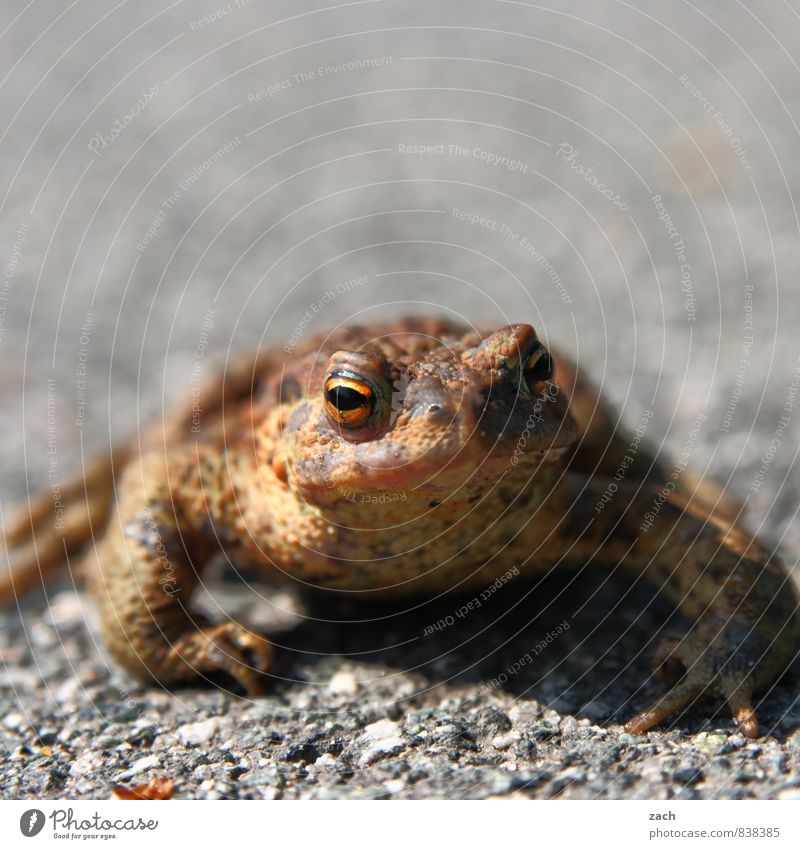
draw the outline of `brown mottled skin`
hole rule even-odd
[[[210,624],[192,610],[191,599],[207,562],[221,551],[239,566],[262,570],[267,579],[338,589],[365,596],[438,593],[486,586],[512,566],[529,575],[589,560],[618,563],[653,581],[693,622],[688,634],[663,640],[655,667],[675,685],[666,696],[627,723],[628,731],[644,732],[699,697],[723,697],[747,737],[759,734],[751,696],[774,681],[795,651],[798,638],[797,598],[780,561],[733,523],[723,497],[707,486],[669,495],[646,530],[642,525],[668,475],[642,446],[627,461],[631,436],[615,432],[610,415],[562,357],[548,359],[531,326],[519,324],[484,333],[440,320],[408,319],[383,326],[351,327],[311,339],[290,353],[277,350],[239,361],[202,393],[200,417],[182,409],[153,428],[142,444],[123,448],[97,464],[61,495],[70,504],[63,528],[54,533],[48,499],[34,503],[6,531],[13,558],[5,584],[20,590],[40,572],[81,547],[101,528],[116,492],[116,507],[91,554],[93,586],[108,647],[119,663],[139,679],[172,684],[219,672],[230,674],[250,693],[260,693],[274,652],[268,640],[238,623]],[[337,405],[360,405],[343,425],[330,410],[331,392]],[[607,484],[625,462],[617,491],[608,498]]]

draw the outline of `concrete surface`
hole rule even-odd
[[[109,4],[92,0],[58,9],[8,0],[0,13],[0,322],[3,515],[28,492],[67,478],[94,449],[133,432],[232,351],[274,343],[345,321],[429,310],[484,321],[525,320],[577,357],[632,426],[651,409],[650,437],[678,459],[695,424],[700,434],[686,461],[693,471],[712,473],[748,504],[750,525],[794,563],[800,552],[797,387],[798,149],[800,20],[797,2],[494,2],[205,2]],[[26,599],[24,618],[5,610],[0,629],[0,795],[7,797],[108,796],[112,785],[169,773],[181,797],[368,796],[795,797],[800,796],[798,671],[779,684],[761,709],[768,738],[746,744],[725,715],[694,709],[663,730],[636,739],[619,733],[618,721],[659,691],[648,677],[647,648],[668,611],[645,589],[615,605],[627,588],[610,574],[542,588],[506,588],[492,607],[431,638],[421,633],[451,611],[442,602],[413,612],[312,612],[293,630],[300,602],[287,596],[268,606],[218,576],[215,593],[232,610],[279,630],[285,649],[273,694],[251,703],[219,691],[182,691],[174,696],[126,682],[104,659],[91,627],[91,612],[66,584]],[[485,686],[576,610],[576,624],[503,688]],[[359,626],[321,620],[367,619]]]

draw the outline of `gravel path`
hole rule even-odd
[[[312,622],[288,629],[292,598],[281,598],[286,619],[271,622],[283,647],[274,692],[251,702],[221,689],[166,691],[135,686],[109,671],[88,634],[91,615],[83,598],[66,589],[51,596],[48,613],[27,615],[25,632],[15,617],[3,616],[2,645],[7,662],[1,695],[4,796],[109,798],[114,784],[135,785],[160,775],[174,778],[177,798],[481,798],[514,795],[547,798],[800,798],[800,708],[795,697],[800,676],[795,670],[771,694],[760,715],[768,737],[746,742],[722,711],[716,718],[711,708],[690,710],[666,729],[636,737],[621,731],[619,721],[662,689],[648,678],[647,662],[639,654],[669,612],[666,608],[639,615],[653,600],[642,592],[608,615],[626,589],[609,573],[584,577],[578,590],[565,579],[539,587],[505,588],[493,602],[432,637],[422,637],[428,625],[450,616],[453,606],[441,601],[410,615],[390,608],[325,610],[326,619],[390,615],[383,627]],[[272,607],[254,605],[248,593],[217,581],[213,596],[230,610],[268,624]],[[506,611],[519,599],[518,590],[561,600],[531,624],[526,613]],[[567,619],[571,624],[535,660],[513,675],[508,670]]]
[[[800,553],[797,396],[800,356],[797,328],[798,160],[800,13],[791,2],[619,3],[403,2],[319,3],[290,0],[233,4],[144,0],[111,8],[101,0],[82,0],[54,20],[47,5],[8,0],[0,18],[0,143],[0,424],[3,436],[0,518],[29,492],[66,478],[94,449],[127,436],[227,355],[265,340],[279,344],[341,321],[431,310],[479,321],[527,320],[579,359],[632,428],[651,410],[648,438],[697,473],[710,472],[748,503],[749,524],[795,564]],[[210,594],[223,608],[275,633],[283,649],[272,693],[251,703],[217,688],[165,693],[126,682],[103,658],[87,601],[63,583],[0,615],[0,797],[109,797],[113,786],[171,775],[179,797],[474,797],[689,798],[800,797],[800,670],[792,670],[760,708],[766,738],[746,743],[725,715],[698,708],[643,738],[620,733],[619,722],[662,690],[649,676],[648,653],[671,612],[651,591],[594,568],[532,586],[512,581],[480,610],[458,619],[456,600],[424,604],[416,610],[325,608],[282,593],[271,605],[220,574]],[[535,661],[511,670],[551,634]]]

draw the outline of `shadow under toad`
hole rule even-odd
[[[650,583],[628,580],[621,571],[594,566],[578,572],[559,572],[533,582],[518,575],[497,590],[446,596],[435,600],[408,599],[393,603],[356,601],[346,594],[326,593],[304,597],[303,617],[296,625],[269,634],[279,648],[270,689],[280,694],[300,682],[325,682],[344,658],[361,666],[358,676],[367,698],[417,703],[443,684],[490,704],[493,692],[529,702],[602,725],[622,722],[666,692],[666,685],[651,673],[652,655],[663,632],[683,633],[689,625]],[[764,733],[777,733],[785,716],[797,713],[800,665],[796,664],[761,700],[758,711]],[[695,732],[712,727],[735,731],[726,706],[714,701],[691,707],[660,727]],[[407,685],[395,699],[393,688],[399,673],[414,684],[411,695]]]

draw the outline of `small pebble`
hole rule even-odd
[[[695,736],[694,745],[698,749],[706,754],[713,755],[720,754],[726,748],[728,741],[725,736],[718,734],[709,734],[705,732],[701,732]]]
[[[508,734],[504,735],[496,736],[492,741],[493,748],[503,751],[508,749],[515,743],[518,738],[518,736],[514,734]]]
[[[124,782],[150,769],[160,767],[161,763],[157,755],[150,755],[137,760],[126,770],[118,775],[116,780],[119,782]]]
[[[179,728],[178,732],[182,740],[188,745],[197,746],[210,741],[216,733],[218,728],[218,723],[216,719],[213,718],[184,725]]]
[[[385,719],[368,725],[363,731],[360,742],[362,747],[362,752],[358,759],[358,765],[362,767],[369,765],[383,756],[401,751],[405,746],[400,727],[397,723],[391,720]]]
[[[704,776],[702,770],[690,766],[677,769],[672,774],[673,781],[674,780],[681,783],[690,785],[695,784],[703,780]]]
[[[333,694],[343,696],[354,696],[358,691],[358,683],[356,678],[352,671],[346,670],[340,670],[332,676],[328,684],[328,690]]]

